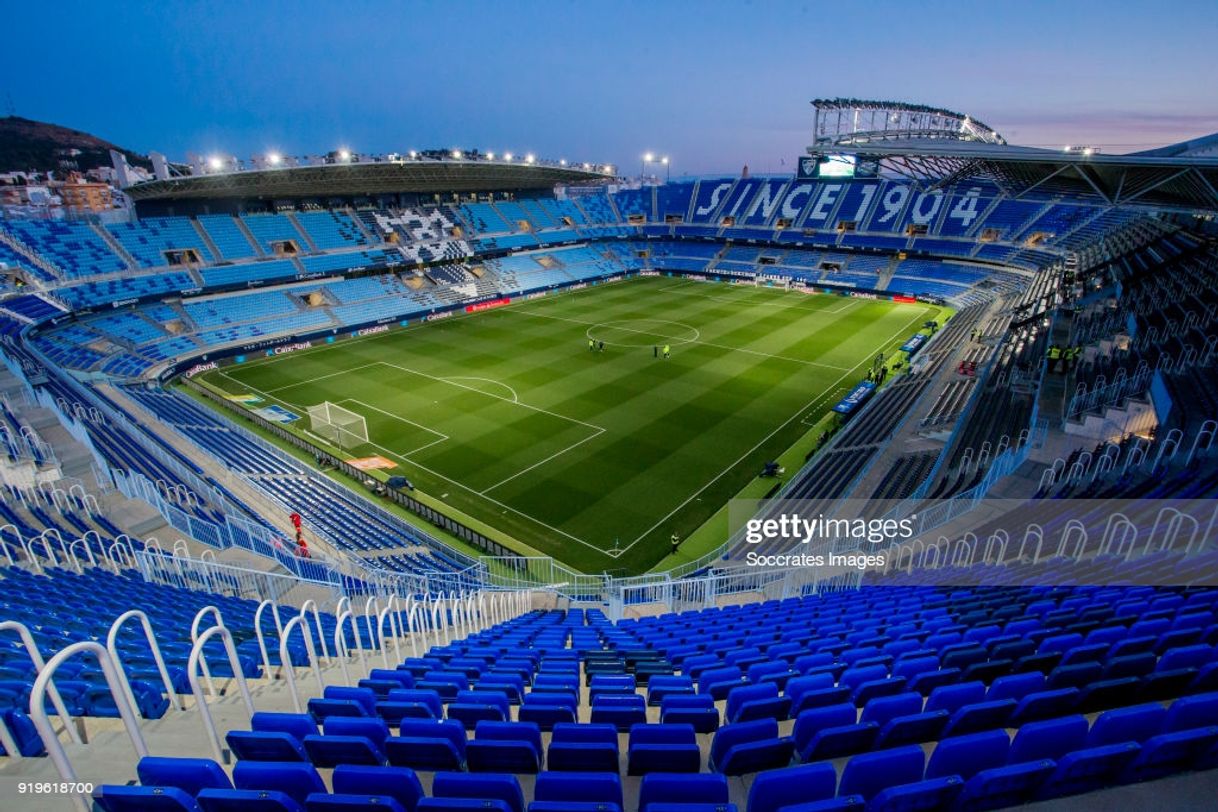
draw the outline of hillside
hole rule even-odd
[[[44,171],[61,169],[61,160],[74,160],[77,169],[84,171],[99,166],[110,166],[109,150],[116,149],[124,153],[132,164],[146,167],[151,166],[145,157],[87,133],[53,124],[35,121],[15,116],[0,118],[0,172],[33,170]],[[77,148],[82,153],[72,158],[64,158],[58,151]]]

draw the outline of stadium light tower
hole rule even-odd
[[[661,158],[661,162],[665,168],[666,174],[666,184],[669,182],[671,169],[670,164],[670,160],[668,156],[664,156]]]
[[[530,153],[526,155],[525,161],[529,164],[533,164],[536,160],[534,154]]]
[[[208,162],[209,168],[214,171],[218,171],[222,170],[224,163],[223,159],[219,156],[212,156]]]
[[[277,152],[270,152],[267,156],[267,161],[269,165],[274,166],[279,166],[282,161],[282,156]]]
[[[349,162],[351,158],[351,153],[349,149],[344,148],[339,150],[338,155],[339,160],[343,162]]]
[[[642,157],[642,163],[640,176],[640,180],[643,180],[646,176],[646,171],[647,165],[654,162],[655,158],[654,154],[651,152],[646,152]]]

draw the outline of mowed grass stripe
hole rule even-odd
[[[666,554],[668,533],[687,535],[758,471],[801,436],[807,404],[820,399],[819,413],[832,406],[835,382],[853,385],[881,342],[897,345],[919,326],[922,307],[652,277],[523,302],[470,317],[453,318],[365,339],[342,340],[308,351],[229,367],[208,379],[231,391],[288,389],[270,395],[297,408],[326,399],[365,403],[373,443],[397,458],[417,487],[584,571],[642,571]],[[587,352],[587,331],[592,324],[637,319],[641,347],[607,347],[604,352]],[[662,321],[685,323],[699,332],[699,343],[677,344],[671,361],[653,359],[646,331]],[[618,559],[606,553],[615,547],[631,548]],[[440,443],[427,430],[449,437]]]

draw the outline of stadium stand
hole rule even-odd
[[[1141,785],[1178,799],[1177,778],[1212,787],[1218,753],[1218,564],[1205,514],[1192,532],[1185,520],[1133,515],[1131,538],[1108,525],[1118,501],[1196,500],[1218,490],[1214,324],[1218,250],[1201,223],[1115,211],[1053,193],[1017,200],[980,181],[923,194],[898,180],[797,182],[786,178],[713,179],[490,202],[180,217],[149,217],[123,224],[1,220],[0,261],[20,266],[35,290],[4,290],[0,313],[5,369],[24,399],[56,414],[90,472],[95,501],[9,484],[0,510],[4,617],[29,629],[34,651],[16,644],[0,651],[0,779],[14,764],[49,778],[55,741],[68,740],[101,809],[354,808],[548,810],[984,809],[1086,794],[1120,809]],[[854,415],[840,420],[770,495],[829,507],[865,494],[879,516],[919,515],[919,544],[893,545],[886,566],[816,581],[734,565],[740,540],[660,576],[527,579],[529,565],[478,561],[173,388],[155,382],[169,363],[195,363],[300,336],[427,314],[639,271],[753,279],[775,286],[948,300],[956,309]],[[73,658],[57,668],[55,727],[36,726],[42,665],[66,646],[111,637],[125,688],[107,686],[107,659]],[[6,398],[0,405],[2,457],[46,475],[59,461],[30,420]],[[170,555],[119,530],[99,501],[139,498],[187,540]],[[160,749],[137,760],[113,755],[114,720],[130,703]],[[310,559],[274,528],[295,513],[317,549]],[[110,626],[130,609],[144,611],[158,642]],[[218,708],[215,740],[178,709],[188,693],[196,712]],[[996,488],[1018,505],[1007,515],[974,510]],[[194,251],[191,268],[166,270],[168,252]],[[1056,365],[1050,347],[1078,348],[1078,361]],[[1036,531],[1014,524],[1015,510],[1034,511]],[[103,770],[87,751],[111,753]]]

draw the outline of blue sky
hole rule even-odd
[[[16,114],[80,128],[139,151],[160,150],[179,160],[188,154],[315,153],[342,146],[369,153],[458,146],[636,166],[647,149],[672,155],[674,174],[789,167],[810,141],[812,98],[838,95],[910,101],[952,108],[978,117],[1017,143],[1051,146],[1086,143],[1119,153],[1218,131],[1218,46],[1218,2],[1038,2],[761,2],[577,2],[372,2],[296,2],[23,3],[7,0],[2,8],[7,34],[0,52],[0,103],[10,98]]]

